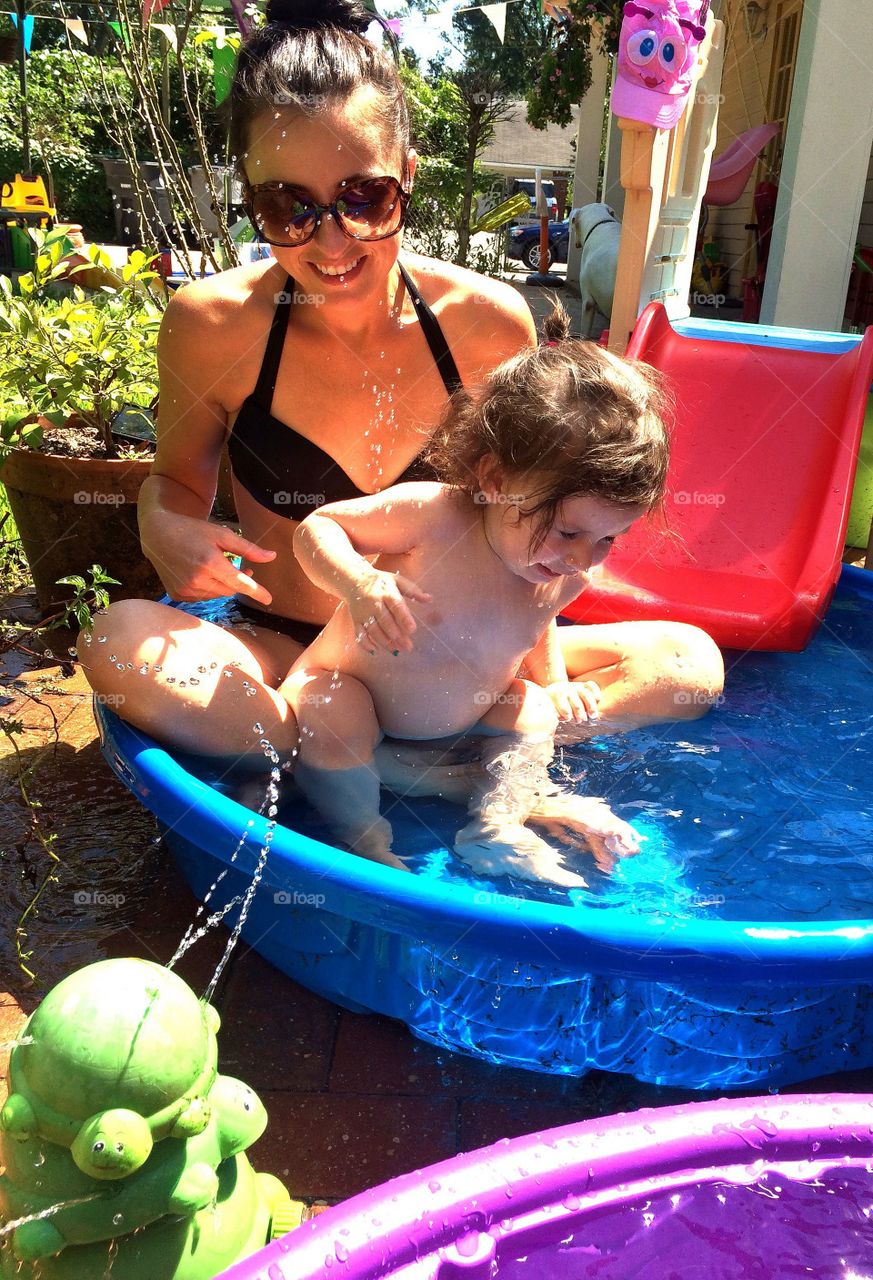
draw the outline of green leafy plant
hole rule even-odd
[[[623,0],[569,0],[565,19],[555,25],[550,47],[543,53],[533,87],[528,93],[528,120],[533,127],[543,129],[552,122],[567,126],[571,122],[573,108],[584,96],[591,84],[591,51],[597,42],[604,53],[613,55],[617,52],[622,16]]]
[[[137,250],[117,273],[118,285],[108,284],[88,295],[75,284],[67,297],[51,297],[61,277],[97,267],[113,270],[107,254],[96,246],[90,247],[90,262],[71,269],[63,260],[68,246],[62,232],[38,233],[38,251],[33,271],[18,277],[16,295],[8,278],[0,276],[0,344],[3,350],[3,382],[7,398],[0,417],[0,460],[13,448],[39,448],[43,438],[39,417],[57,427],[73,422],[92,430],[105,458],[120,456],[111,428],[114,416],[127,405],[149,405],[157,395],[156,345],[163,308],[149,286],[157,278],[148,255]]]

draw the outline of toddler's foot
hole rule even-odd
[[[404,863],[391,849],[393,834],[390,823],[380,816],[366,826],[354,831],[339,831],[339,835],[350,847],[354,853],[371,860],[408,872],[409,868]]]
[[[478,875],[490,878],[508,873],[529,881],[546,881],[566,888],[585,888],[587,883],[581,876],[564,868],[557,850],[523,825],[512,823],[498,825],[475,818],[456,834],[454,846],[456,854]]]
[[[640,849],[639,837],[631,825],[616,816],[603,799],[581,796],[572,792],[559,790],[553,794],[539,796],[536,807],[529,815],[528,820],[547,831],[553,838],[577,847],[587,847],[591,852],[598,867],[609,874],[614,867],[616,859],[636,855]]]

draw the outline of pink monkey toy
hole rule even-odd
[[[709,0],[644,0],[643,4],[630,0],[624,5],[616,73],[611,102],[613,114],[667,129],[674,128],[684,110],[690,89],[699,46],[704,37]]]

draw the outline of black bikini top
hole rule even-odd
[[[324,504],[359,497],[364,495],[330,454],[291,427],[272,416],[271,406],[296,284],[289,275],[275,311],[256,386],[240,408],[227,445],[233,476],[259,504],[281,516],[300,521]],[[462,386],[459,372],[437,320],[403,265],[398,266],[448,394]],[[436,478],[420,454],[393,483]]]

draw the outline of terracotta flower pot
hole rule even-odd
[[[136,505],[140,488],[150,469],[152,459],[120,460],[70,458],[24,449],[11,453],[0,467],[0,481],[4,484],[34,582],[40,606],[44,608],[70,597],[71,589],[56,586],[57,579],[74,574],[85,576],[91,565],[98,564],[122,585],[111,589],[111,598],[156,597],[162,590],[157,574],[141,552],[136,517]]]

